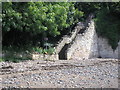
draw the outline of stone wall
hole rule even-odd
[[[97,36],[95,31],[94,22],[95,21],[90,21],[90,22],[84,33],[80,34],[78,34],[75,40],[71,45],[67,52],[67,59],[76,59],[81,58],[81,59],[85,58],[89,59],[87,58],[98,57],[98,52],[97,48],[98,50],[97,43]]]
[[[89,23],[87,28],[86,28],[84,33],[80,34],[77,35],[76,38],[72,44],[71,44],[66,53],[68,61],[70,59],[82,59],[95,58],[99,57],[104,58],[116,58],[116,59],[120,58],[120,42],[119,40],[118,47],[117,46],[116,50],[113,50],[109,44],[108,45],[108,40],[104,38],[98,37],[95,29],[94,21],[92,20],[91,19],[90,23]]]
[[[70,36],[65,35],[58,43],[55,48],[56,49],[55,54],[51,55],[39,54],[34,54],[28,55],[21,53],[23,54],[15,54],[16,57],[26,57],[26,56],[31,58],[35,60],[35,59],[44,60],[58,60],[59,58],[59,53],[66,44],[68,45],[69,43],[69,45],[66,51],[61,53],[65,55],[67,60],[72,59],[82,59],[95,58],[99,57],[104,58],[114,58],[118,59],[119,58],[120,60],[120,42],[119,40],[118,47],[117,46],[116,50],[113,50],[109,44],[108,45],[108,40],[104,38],[100,37],[98,37],[96,32],[95,27],[94,21],[93,21],[91,17],[90,19],[86,20],[86,24],[85,22],[83,27],[83,23],[78,23],[78,24],[73,31],[72,31]]]
[[[116,58],[116,59],[120,58],[120,42],[119,40],[118,47],[115,49],[117,50],[113,50],[111,46],[108,44],[108,40],[104,38],[100,37],[98,39],[98,52],[100,57],[103,58]]]
[[[35,60],[58,60],[58,54],[47,55],[43,54],[32,54],[32,59]]]
[[[56,46],[55,49],[56,49],[56,53],[59,53],[62,48],[63,48],[65,44],[68,44],[72,42],[76,36],[77,34],[83,27],[82,23],[80,24],[78,24],[73,31],[72,31],[70,36],[68,36],[66,35],[61,38],[63,39],[60,39],[60,40]]]
[[[9,52],[7,53],[3,53],[5,54],[1,56],[5,57],[10,57],[11,55],[16,58],[30,58],[34,60],[39,60],[37,59],[42,60],[58,60],[59,59],[59,55],[58,55],[62,48],[67,44],[71,43],[76,36],[77,34],[80,30],[81,29],[83,28],[83,24],[81,24],[83,23],[79,24],[74,28],[76,29],[72,30],[71,35],[67,36],[68,35],[63,36],[56,46],[55,49],[55,54],[50,55],[42,54],[27,54],[23,52],[17,53],[13,53]]]
[[[73,31],[72,31],[70,36],[65,35],[65,36],[62,37],[58,43],[55,48],[55,54],[50,55],[42,54],[31,54],[31,58],[34,60],[39,60],[37,59],[42,60],[59,60],[59,53],[63,47],[67,44],[71,43],[76,36],[77,34],[80,30],[81,29],[83,28],[82,23],[80,24],[78,24]]]
[[[72,59],[82,59],[95,58],[99,57],[104,58],[120,58],[120,41],[118,47],[114,51],[108,43],[107,39],[99,37],[97,35],[95,28],[95,24],[93,20],[91,19],[93,18],[88,18],[86,21],[85,26],[80,26],[84,24],[79,23],[71,33],[71,35],[69,36],[65,35],[58,43],[55,48],[56,49],[56,53],[53,55],[32,54],[32,58],[34,59],[47,60],[58,60],[59,58],[59,53],[63,47],[67,44],[70,44],[68,48],[65,53],[61,52],[63,53],[61,54],[65,54],[67,58],[67,60]],[[83,33],[77,33],[80,32],[83,28],[85,28],[85,30],[81,32]]]

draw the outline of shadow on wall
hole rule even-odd
[[[57,60],[59,55],[59,60],[80,59],[98,58],[120,58],[120,43],[119,41],[119,45],[115,51],[113,51],[113,50],[109,44],[108,44],[106,39],[99,37],[98,37],[95,29],[94,20],[93,22],[92,17],[91,17],[85,22],[85,26],[83,23],[81,27],[81,23],[78,24],[78,25],[73,31],[70,37],[66,36],[63,37],[62,40],[60,40],[56,48],[56,55],[53,55],[53,59],[56,59],[57,56]],[[37,56],[38,58],[40,57],[41,59],[40,55],[36,56],[35,55],[35,59]]]
[[[110,45],[109,45],[107,40],[104,38],[98,37],[98,36],[95,29],[94,21],[91,20],[91,22],[88,28],[87,27],[84,33],[79,33],[74,41],[74,42],[68,50],[67,55],[70,56],[66,58],[71,59],[83,59],[98,58],[116,58],[114,59],[120,58],[120,42],[119,40],[119,44],[116,50],[114,52],[113,50]]]
[[[71,51],[73,47],[74,49],[75,47],[75,51],[73,53],[71,57],[71,59],[86,59],[96,57],[94,58],[98,57],[98,53],[97,42],[97,36],[95,30],[94,23],[95,22],[91,20],[89,24],[89,27],[86,28],[84,33],[80,33],[78,34],[76,39],[73,45],[71,45]],[[69,50],[68,54],[70,52]]]
[[[100,37],[99,38],[96,32],[94,25],[92,31],[93,29],[93,31],[90,42],[91,44],[90,48],[89,51],[90,49],[89,58],[111,58],[120,59],[120,42],[119,40],[118,47],[115,49],[117,50],[113,50],[111,46],[108,44],[108,40],[104,38]]]
[[[59,59],[62,60],[67,60],[66,51],[69,45],[70,44],[65,44],[63,48],[61,50],[58,55],[59,55]]]
[[[120,59],[120,42],[119,40],[118,47],[115,49],[117,50],[113,50],[111,46],[108,44],[108,40],[104,38],[100,37],[98,37],[98,48],[99,56],[102,58],[111,58]]]
[[[98,37],[98,36],[95,29],[94,21],[93,21],[88,28],[85,33],[83,37],[82,35],[81,39],[84,39],[81,41],[82,40],[78,40],[84,45],[78,45],[82,48],[78,48],[80,49],[76,51],[79,51],[80,54],[83,54],[78,56],[80,57],[78,58],[86,58],[86,59],[90,58],[88,59],[93,58],[111,58],[120,59],[120,42],[119,40],[118,47],[117,46],[116,50],[113,50],[111,46],[108,44],[108,40],[104,38],[100,37]]]

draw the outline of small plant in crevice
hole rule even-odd
[[[43,52],[43,48],[35,47],[33,48],[33,52],[38,52],[36,53],[42,54]]]
[[[52,48],[47,49],[43,49],[43,53],[46,54],[50,54],[50,55],[55,53],[55,49],[51,47]]]
[[[50,54],[50,55],[55,53],[55,48],[52,47],[52,44],[48,43],[43,44],[45,45],[44,48],[40,47],[35,47],[33,48],[33,52],[40,54]]]

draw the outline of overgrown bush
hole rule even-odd
[[[118,16],[117,17],[115,13],[113,13],[107,9],[105,7],[104,9],[100,11],[97,13],[96,22],[96,28],[98,35],[108,39],[109,43],[112,47],[114,49],[116,49],[117,45],[118,47],[118,42],[120,39],[120,18]]]
[[[62,2],[3,2],[2,5],[2,26],[3,44],[3,48],[4,52],[11,51],[11,53],[24,51],[29,53],[33,51],[38,52],[36,53],[47,54],[53,54],[55,50],[54,49],[53,47],[49,45],[47,47],[46,45],[51,43],[55,43],[56,41],[56,37],[61,35],[63,31],[64,32],[69,32],[69,30],[70,26],[78,22],[78,19],[82,17],[83,16],[83,12],[79,11],[74,7],[74,3],[68,2],[70,3]],[[11,58],[12,62],[13,61],[17,59]],[[48,40],[45,40],[45,38],[48,38]]]
[[[34,47],[33,50],[33,52],[41,54],[50,54],[50,55],[55,53],[55,49],[53,47],[47,48],[49,49],[44,49],[40,47],[41,48],[37,47]]]
[[[99,36],[104,37],[108,39],[109,43],[112,47],[114,49],[116,49],[118,42],[120,39],[120,2],[97,2],[91,3],[93,2],[88,2],[82,3],[76,2],[75,5],[75,7],[79,9],[80,11],[84,12],[84,20],[85,20],[87,16],[91,13],[94,13],[96,17],[95,19],[96,21],[96,29]]]
[[[64,29],[66,28],[73,24],[77,22],[79,17],[83,16],[83,12],[79,11],[78,10],[74,8],[74,4],[70,2],[69,3],[63,2],[3,2],[2,7],[2,19],[3,37],[3,45],[18,45],[20,46],[24,44],[27,45],[31,43],[31,41],[33,45],[34,41],[34,36],[37,35],[41,38],[43,39],[48,36],[51,37],[55,37],[61,34],[62,31],[67,30],[68,30],[69,33],[69,29]],[[45,42],[43,41],[45,40],[40,40],[41,43]]]

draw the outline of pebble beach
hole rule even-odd
[[[2,62],[0,63],[1,67],[0,68],[1,72],[0,77],[1,77],[0,81],[1,85],[0,88],[118,88],[118,60],[116,59],[102,59],[96,58],[94,59],[76,60],[65,60],[47,61],[36,60],[34,61],[28,61],[17,63],[6,62]]]

